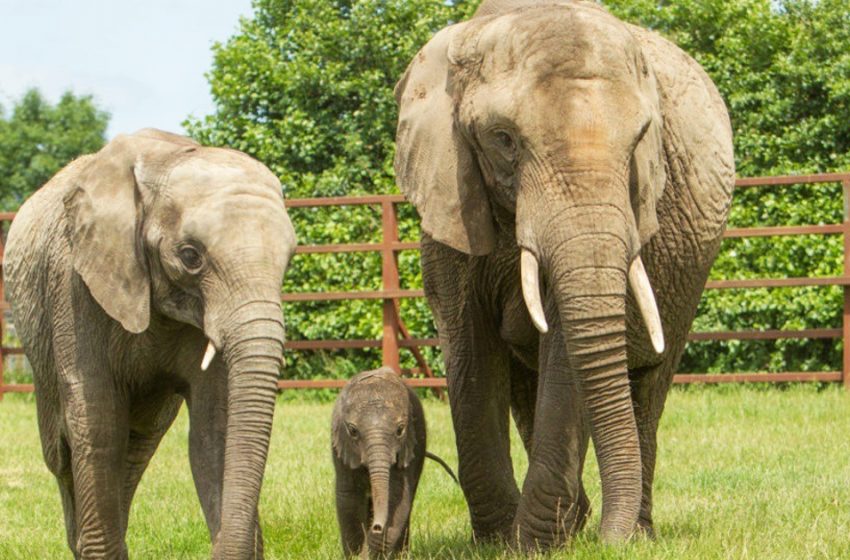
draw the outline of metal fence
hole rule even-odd
[[[411,386],[445,388],[445,379],[434,376],[419,348],[439,345],[437,338],[412,338],[400,314],[399,303],[400,299],[425,297],[422,290],[400,289],[397,252],[420,249],[419,242],[401,242],[399,238],[396,205],[407,203],[401,195],[378,195],[373,196],[293,199],[287,201],[287,208],[365,205],[381,208],[382,240],[377,243],[363,243],[304,245],[298,247],[295,254],[366,252],[380,252],[382,259],[382,290],[364,291],[287,293],[282,296],[283,302],[338,301],[364,299],[382,301],[383,335],[381,339],[364,339],[288,341],[285,346],[289,350],[325,350],[381,348],[383,364],[400,372],[400,352],[411,351],[419,367],[414,369],[421,377],[407,380]],[[841,327],[799,330],[758,330],[727,332],[692,332],[688,339],[694,341],[804,339],[843,339],[842,371],[810,372],[699,374],[676,374],[674,383],[779,382],[840,382],[850,388],[850,325],[850,202],[850,173],[748,178],[736,180],[736,189],[785,185],[839,183],[843,186],[844,206],[844,221],[836,224],[727,229],[725,238],[809,235],[843,235],[844,267],[842,276],[731,280],[712,280],[707,283],[706,289],[747,289],[816,286],[843,286],[844,298],[842,323]],[[32,384],[4,384],[3,372],[5,357],[23,354],[22,349],[2,346],[0,350],[0,400],[5,392],[28,392],[34,390]],[[280,380],[280,389],[312,389],[341,387],[346,380]],[[9,306],[3,294],[0,303],[0,340],[4,340],[5,316]],[[0,226],[6,231],[15,213],[0,213]],[[3,287],[2,269],[0,271],[0,295]],[[3,253],[3,246],[0,242],[0,260]]]

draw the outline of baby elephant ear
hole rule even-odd
[[[425,450],[425,435],[424,414],[421,403],[415,393],[410,388],[405,387],[408,394],[409,406],[408,408],[409,412],[405,439],[400,446],[398,457],[398,464],[399,468],[408,468],[415,458],[417,453],[417,449]]]
[[[150,280],[140,238],[143,200],[149,195],[142,182],[153,182],[150,171],[163,171],[167,159],[181,151],[194,150],[197,144],[188,139],[151,129],[145,129],[133,135],[119,135],[91,158],[74,179],[75,186],[69,191],[64,200],[67,215],[74,270],[80,275],[94,298],[107,314],[132,333],[141,333],[148,327],[150,316]]]
[[[494,248],[496,235],[489,204],[477,163],[470,148],[458,129],[454,116],[455,104],[451,94],[450,64],[448,54],[450,43],[464,31],[465,22],[445,28],[435,35],[417,54],[396,87],[395,96],[399,106],[399,119],[396,140],[395,173],[399,188],[420,213],[423,230],[435,239],[467,254],[480,255],[489,253]]]
[[[345,389],[343,389],[338,398],[333,410],[332,419],[332,449],[335,456],[347,467],[351,469],[358,469],[363,465],[361,455],[358,447],[349,435],[345,423],[343,407],[342,402],[345,397]]]

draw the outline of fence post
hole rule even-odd
[[[397,291],[400,287],[397,257],[394,246],[398,241],[397,215],[394,202],[384,200],[382,204],[382,230],[383,236],[381,245],[382,263],[382,282],[384,292],[391,291]],[[384,366],[392,368],[395,372],[400,373],[399,336],[399,327],[398,316],[395,311],[395,304],[393,299],[385,296],[383,302],[382,362]]]
[[[841,368],[841,380],[846,390],[850,390],[850,286],[846,284],[842,288],[844,291],[844,313],[842,321],[842,327],[841,340],[844,346],[843,357]],[[844,192],[844,279],[850,277],[850,177],[844,177],[840,183]]]

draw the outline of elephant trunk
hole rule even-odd
[[[596,206],[583,206],[575,214],[569,209],[557,223],[548,223],[537,238],[542,263],[547,271],[559,314],[570,373],[582,394],[599,465],[603,497],[601,534],[605,541],[618,541],[630,537],[637,521],[641,497],[641,463],[639,443],[628,378],[626,348],[626,297],[627,273],[633,245],[630,241],[629,224],[623,220],[623,212],[610,203]]]
[[[390,472],[393,460],[389,446],[386,442],[378,442],[367,446],[367,457],[371,491],[373,514],[369,530],[371,543],[373,543],[373,547],[382,550],[388,522],[389,512]]]
[[[277,380],[282,363],[284,332],[279,300],[270,298],[257,300],[243,306],[234,315],[222,341],[224,361],[228,370],[228,412],[221,510],[221,528],[215,543],[213,558],[253,558],[256,552],[262,548],[261,536],[258,532],[257,507],[268,451],[277,389]]]

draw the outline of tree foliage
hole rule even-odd
[[[208,76],[216,104],[216,114],[186,122],[188,131],[202,142],[225,144],[250,153],[267,164],[280,176],[287,196],[326,196],[390,191],[395,188],[392,170],[396,108],[392,89],[414,54],[438,30],[454,20],[464,19],[471,5],[419,0],[256,0],[254,18],[241,20],[239,33],[225,43],[214,46],[215,63]]]
[[[234,146],[264,160],[281,178],[287,197],[394,192],[392,164],[396,109],[391,91],[410,59],[438,28],[471,15],[479,1],[395,0],[255,0],[255,16],[241,21],[239,32],[214,48],[214,65],[208,75],[216,105],[215,114],[186,121],[187,130],[202,142]],[[659,31],[697,59],[716,83],[729,108],[734,130],[739,176],[850,170],[850,5],[844,0],[607,0],[602,3],[623,19]],[[806,288],[785,290],[711,291],[704,296],[696,326],[699,330],[788,329],[840,325],[841,289]],[[716,279],[842,274],[841,237],[810,236],[797,238],[763,238],[728,240],[711,275]],[[793,341],[692,344],[682,367],[691,371],[833,370],[841,365],[837,345],[833,341]],[[735,194],[731,227],[833,223],[843,221],[841,188],[834,186],[742,190]],[[288,333],[293,338],[374,338],[380,336],[380,303],[374,302],[295,304],[287,307]],[[342,256],[318,255],[297,257],[287,276],[286,291],[309,291],[377,288],[381,265],[377,254],[355,253]],[[294,210],[293,216],[302,244],[379,240],[381,224],[374,209],[336,209]],[[342,375],[376,364],[377,353],[295,356],[293,371],[300,377],[331,369]],[[403,302],[404,316],[416,336],[433,336],[433,327],[424,300]],[[406,288],[421,284],[415,254],[400,255]],[[410,208],[401,208],[406,238],[417,239],[416,219]]]
[[[69,91],[65,93],[55,105],[51,104],[35,89],[31,89],[16,103],[8,116],[0,109],[0,207],[5,210],[16,210],[29,195],[44,184],[60,169],[69,162],[80,155],[97,151],[104,145],[109,114],[96,107],[91,96],[76,96]]]

